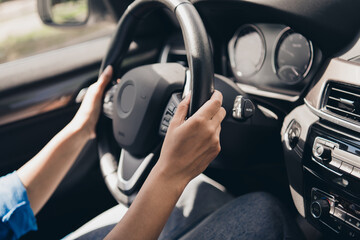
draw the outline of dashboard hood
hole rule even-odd
[[[219,18],[231,18],[235,16],[242,21],[251,21],[255,20],[258,22],[262,21],[287,24],[295,30],[312,39],[312,41],[322,49],[326,55],[331,56],[339,55],[351,47],[359,37],[360,21],[360,16],[359,12],[360,6],[360,1],[356,0],[319,0],[315,1],[311,0],[292,1],[286,0],[190,0],[194,3],[201,15],[205,16],[206,22],[212,21],[211,26],[215,20],[218,22],[217,27],[221,24]],[[224,16],[223,12],[226,12],[226,16]]]

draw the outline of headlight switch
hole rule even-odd
[[[232,115],[235,119],[242,120],[252,117],[255,111],[255,107],[251,100],[243,97],[242,95],[238,95],[235,99],[233,108]]]

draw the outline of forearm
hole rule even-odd
[[[141,189],[133,203],[124,217],[109,234],[105,239],[157,239],[161,232],[175,205],[185,187],[187,182],[174,181],[164,176],[159,169],[155,166],[147,179]]]
[[[157,239],[161,232],[175,205],[189,181],[204,171],[209,164],[216,156],[220,150],[219,136],[221,127],[220,125],[226,114],[225,110],[221,107],[222,101],[222,96],[220,92],[215,91],[210,100],[205,103],[196,113],[185,121],[188,111],[188,107],[190,103],[190,97],[186,97],[178,106],[176,113],[173,117],[167,132],[159,159],[141,189],[133,203],[124,217],[108,235],[106,239]]]
[[[101,109],[101,101],[103,93],[112,76],[112,67],[108,66],[97,81],[89,87],[87,92],[77,113],[70,123],[49,142],[37,155],[18,170],[18,176],[26,188],[28,197],[34,214],[37,214],[50,197],[66,174],[89,139],[95,137],[95,128]]]
[[[50,197],[75,161],[77,157],[89,138],[88,133],[79,126],[73,122],[71,122],[50,141],[38,154],[18,170],[18,175],[27,190],[28,197],[34,214],[37,214]]]

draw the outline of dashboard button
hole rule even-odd
[[[164,125],[163,125],[160,127],[160,131],[165,134],[166,134],[168,127]]]
[[[341,170],[345,172],[350,173],[353,171],[353,166],[344,162],[343,161],[340,167],[340,171]]]
[[[352,230],[351,229],[348,233],[348,236],[353,239],[357,239],[356,235],[357,237],[357,234]]]
[[[322,144],[318,144],[315,146],[314,153],[316,157],[321,156],[322,152],[323,154],[324,148]]]
[[[325,140],[321,139],[322,138],[318,138],[317,137],[316,142],[321,144],[324,145],[325,145]]]
[[[360,230],[360,220],[358,219],[356,219],[354,223],[354,226]]]
[[[353,226],[354,227],[358,228],[360,231],[360,220],[355,217],[351,215],[347,214],[345,220],[345,222]]]
[[[176,105],[172,102],[171,102],[168,107],[168,109],[171,113],[175,114],[174,113],[176,109]]]
[[[168,122],[165,120],[163,120],[162,123],[162,125],[168,127],[169,126],[169,122]]]
[[[358,178],[360,178],[360,169],[355,167],[354,167],[352,172],[351,173],[352,175]]]
[[[244,113],[244,117],[247,118],[251,117],[254,114],[255,108],[254,104],[250,101],[252,100],[246,99],[245,102],[243,111]]]
[[[342,163],[343,162],[335,158],[333,158],[329,163],[330,165],[336,168],[340,168],[340,167]]]
[[[311,203],[310,210],[311,213],[314,218],[319,218],[323,215],[327,215],[329,213],[330,207],[329,203],[327,200],[323,199],[319,199]]]
[[[343,220],[344,222],[347,214],[346,213],[346,212],[341,209],[337,207],[335,207],[334,216],[337,217],[337,218]]]
[[[347,214],[345,218],[345,222],[351,225],[354,225],[354,227],[356,222],[357,222],[356,218],[355,218],[352,216]]]
[[[334,226],[333,226],[337,231],[341,232],[343,227],[343,223],[340,221],[335,219],[334,222]]]
[[[173,118],[169,116],[165,116],[164,119],[165,122],[170,123],[171,120]]]
[[[331,142],[326,141],[325,144],[326,146],[332,148],[332,150],[335,146],[335,144]]]

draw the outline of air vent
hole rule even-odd
[[[360,123],[360,88],[356,87],[342,85],[331,83],[328,87],[327,98],[325,99],[324,110],[335,114],[342,118]]]

